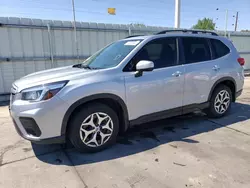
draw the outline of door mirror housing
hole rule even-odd
[[[136,71],[135,77],[138,77],[143,75],[141,74],[145,71],[152,71],[154,68],[154,63],[151,61],[146,60],[142,60],[140,61],[136,64],[136,68],[137,72]]]
[[[142,60],[138,62],[136,66],[136,70],[139,71],[152,71],[154,68],[154,63],[151,61],[146,60]]]

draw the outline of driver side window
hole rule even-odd
[[[136,65],[139,61],[144,60],[148,60],[154,62],[154,69],[162,68],[176,65],[177,63],[177,51],[176,38],[160,38],[162,39],[157,39],[150,42],[145,45],[132,59],[126,66],[124,69],[125,72],[136,71]]]

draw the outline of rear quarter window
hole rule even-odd
[[[210,39],[213,50],[213,55],[215,60],[216,59],[222,57],[228,54],[229,54],[230,50],[224,43],[219,40],[214,39]]]

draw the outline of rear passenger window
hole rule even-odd
[[[182,43],[183,43],[185,59],[186,64],[199,62],[211,60],[211,56],[209,46],[207,40],[208,39],[202,38],[189,37],[186,37],[182,38]]]
[[[214,39],[210,39],[211,41],[212,46],[214,54],[214,59],[219,58],[223,56],[224,56],[230,52],[229,48],[223,43],[221,41]]]

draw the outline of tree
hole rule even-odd
[[[203,18],[202,20],[199,19],[196,25],[193,26],[192,29],[196,29],[209,30],[215,30],[215,24],[212,19],[207,18]]]

